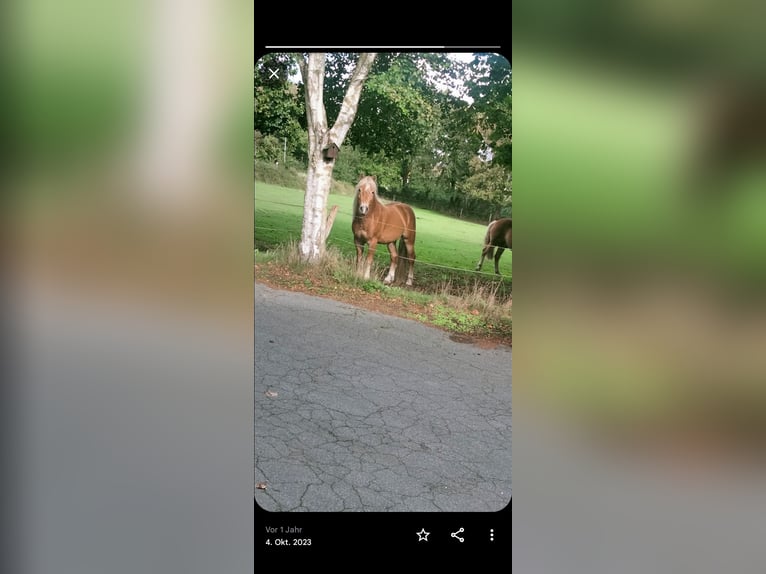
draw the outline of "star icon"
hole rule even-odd
[[[417,541],[428,541],[428,536],[430,533],[425,531],[424,527],[420,532],[416,532],[417,536],[418,534],[419,540]]]

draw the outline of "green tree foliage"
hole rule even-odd
[[[473,157],[470,162],[471,174],[462,184],[464,192],[471,198],[483,201],[495,207],[500,211],[505,211],[510,208],[512,199],[512,182],[510,173],[501,165],[491,162],[487,162],[478,157]]]
[[[512,166],[512,69],[507,59],[498,54],[477,54],[471,65],[473,80],[468,91],[473,100],[479,128],[484,139],[485,155],[491,155],[494,162],[511,170]]]
[[[368,80],[360,102],[358,118],[349,134],[352,142],[371,153],[384,152],[390,157],[398,158],[411,153],[422,143],[432,121],[434,112],[431,103],[425,95],[425,86],[420,72],[412,55],[402,55],[397,58],[385,58]]]
[[[277,161],[283,156],[283,147],[278,138],[270,135],[264,135],[260,132],[256,130],[254,139],[255,143],[255,159],[268,161],[272,162]]]
[[[440,103],[449,99],[458,100],[456,95],[446,96],[446,90],[451,87],[456,91],[460,85],[462,64],[451,60],[444,54],[402,53],[379,54],[360,100],[358,116],[348,135],[347,143],[353,145],[367,153],[377,156],[381,154],[398,165],[400,187],[408,186],[412,172],[412,163],[415,155],[423,152],[423,148],[432,137],[432,133],[439,125],[441,112]],[[347,76],[349,67],[354,62],[350,54],[336,54],[328,60],[328,77],[325,82],[328,115],[337,113],[342,95],[343,78]]]
[[[435,169],[434,174],[438,179],[441,185],[449,189],[449,194],[454,194],[458,187],[459,182],[465,179],[470,173],[470,160],[475,157],[482,147],[482,137],[476,128],[475,117],[468,103],[463,100],[445,96],[436,99],[439,103],[439,121],[435,123],[433,127],[434,139],[432,144],[434,164]]]
[[[334,171],[334,177],[339,180],[356,183],[361,175],[373,175],[377,176],[379,187],[385,196],[385,189],[392,187],[398,187],[399,173],[396,163],[389,160],[383,152],[372,154],[367,153],[353,146],[345,145],[336,163]]]
[[[377,175],[382,189],[388,188],[390,196],[453,213],[472,214],[485,218],[488,211],[508,213],[511,199],[512,139],[512,116],[511,65],[503,56],[496,54],[476,54],[470,64],[455,60],[442,53],[382,53],[377,56],[360,97],[357,114],[344,142],[335,166],[334,178],[354,184],[361,173]],[[295,54],[282,54],[259,61],[259,69],[280,69],[279,79],[268,80],[256,69],[256,129],[279,140],[280,150],[288,137],[288,154],[295,152],[306,161],[306,131],[298,132],[296,125],[305,130],[305,105],[304,90],[295,66]],[[326,57],[323,96],[328,122],[334,122],[339,112],[350,76],[359,56],[354,53],[329,53]],[[274,141],[263,139],[264,153],[275,151]]]
[[[254,129],[265,137],[269,136],[275,138],[281,142],[279,158],[286,139],[288,151],[292,156],[305,159],[307,147],[305,131],[305,102],[299,86],[289,80],[297,73],[297,66],[293,58],[288,54],[268,54],[257,62],[254,75]]]

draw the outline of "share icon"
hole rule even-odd
[[[464,538],[462,537],[460,537],[457,535],[464,532],[464,528],[461,527],[458,531],[451,533],[451,537],[452,537],[456,538],[460,543],[464,542]]]

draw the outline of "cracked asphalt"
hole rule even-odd
[[[447,333],[411,320],[380,314],[335,301],[293,292],[277,290],[255,283],[255,501],[266,511],[482,512],[502,510],[511,500],[511,348],[486,349],[452,340]]]

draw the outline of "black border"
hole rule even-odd
[[[470,551],[490,555],[509,554],[511,546],[512,500],[503,510],[495,512],[271,512],[263,510],[255,501],[255,556],[265,555],[278,556],[289,554],[326,554],[349,548],[380,552],[388,550],[428,553],[434,550],[456,552]],[[464,528],[461,542],[450,535]],[[429,533],[427,540],[421,540],[417,533],[423,530]],[[307,539],[312,540],[308,546],[298,541]],[[276,533],[267,533],[267,527],[276,529]],[[277,538],[284,540],[286,544],[276,544]]]

